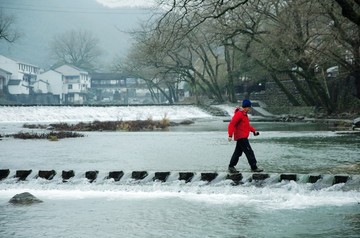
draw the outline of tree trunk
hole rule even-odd
[[[236,103],[236,97],[235,92],[234,81],[233,77],[234,77],[233,71],[233,67],[234,63],[233,60],[234,58],[230,56],[230,50],[228,45],[226,43],[224,47],[224,52],[227,70],[227,78],[228,80],[227,85],[227,89],[228,93],[229,101],[233,103]]]
[[[275,83],[277,84],[281,91],[283,91],[292,105],[295,106],[300,106],[300,104],[297,100],[292,93],[289,92],[289,91],[281,82],[277,77],[275,74],[271,74],[272,77]]]
[[[299,92],[303,101],[304,101],[307,106],[314,106],[315,104],[315,102],[313,98],[301,85],[299,81],[296,76],[292,73],[288,73],[289,76],[294,83],[294,84],[296,88]]]
[[[313,96],[318,100],[318,103],[314,102],[318,105],[320,105],[328,112],[326,113],[330,114],[333,112],[334,108],[330,99],[321,83],[316,77],[314,70],[315,69],[303,63],[299,63],[300,67],[304,70],[305,81],[307,82],[309,87],[312,92]]]

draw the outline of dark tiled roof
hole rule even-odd
[[[9,80],[8,85],[19,85],[21,81],[22,80]]]
[[[123,75],[118,73],[94,73],[92,74],[91,75],[91,79],[94,80],[111,80],[126,79],[126,76]]]

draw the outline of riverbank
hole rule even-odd
[[[299,122],[304,121],[304,122],[324,124],[329,125],[329,127],[335,130],[352,130],[354,125],[354,120],[360,117],[360,108],[358,111],[335,113],[329,115],[323,112],[318,110],[314,107],[269,107],[265,105],[261,104],[263,108],[273,115],[272,120],[276,121],[289,122]],[[266,118],[266,120],[271,120],[271,118]],[[256,112],[253,114],[256,115]]]

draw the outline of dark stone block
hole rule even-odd
[[[141,180],[145,178],[148,174],[148,172],[146,171],[133,171],[132,174],[131,178],[138,180]]]
[[[63,181],[65,181],[75,176],[75,174],[73,170],[65,171],[63,169],[62,174]]]
[[[192,172],[179,172],[179,180],[185,180],[186,183],[190,182],[194,176],[194,173]]]
[[[91,183],[95,180],[96,180],[98,173],[98,171],[87,171],[85,174],[85,176],[89,181]]]
[[[308,182],[311,183],[315,183],[320,179],[323,177],[320,175],[309,175]]]
[[[7,178],[10,173],[10,170],[8,169],[1,169],[0,172],[0,180]]]
[[[270,177],[269,174],[265,174],[264,172],[264,174],[260,173],[255,173],[252,175],[252,179],[256,181],[263,180],[264,180]]]
[[[52,178],[56,175],[56,171],[54,170],[44,171],[46,170],[40,170],[38,173],[38,177],[43,178],[49,180],[54,179]]]
[[[334,175],[333,185],[335,184],[342,183],[346,183],[348,181],[349,177],[350,176],[344,175],[336,175],[335,177]]]
[[[15,177],[18,178],[18,179],[23,181],[26,180],[26,179],[32,171],[33,170],[17,170],[16,173]]]
[[[202,181],[206,181],[210,182],[216,178],[218,174],[216,173],[201,173],[201,179]]]
[[[285,180],[292,181],[290,180],[295,181],[297,180],[297,175],[295,174],[281,174],[280,177],[280,181]]]
[[[170,172],[155,172],[155,177],[154,175],[153,181],[159,180],[160,181],[165,182],[170,174]]]
[[[232,174],[228,174],[226,178],[227,179],[229,179],[233,181],[235,185],[238,185],[241,181],[243,178],[242,174],[240,173],[234,173]]]
[[[111,178],[115,180],[113,181],[121,181],[119,180],[123,177],[124,173],[123,171],[112,171],[110,172],[109,173],[109,174],[107,178],[109,179]]]

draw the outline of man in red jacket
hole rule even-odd
[[[235,110],[235,113],[230,122],[228,126],[228,140],[231,141],[233,137],[236,142],[235,150],[231,158],[228,169],[230,173],[236,173],[238,172],[235,168],[239,160],[239,158],[242,154],[244,152],[247,158],[249,164],[253,172],[262,172],[263,170],[258,168],[256,159],[253,151],[249,143],[248,137],[251,131],[255,136],[259,135],[255,128],[250,125],[249,119],[247,114],[251,109],[251,101],[246,99],[242,103],[242,107]]]

